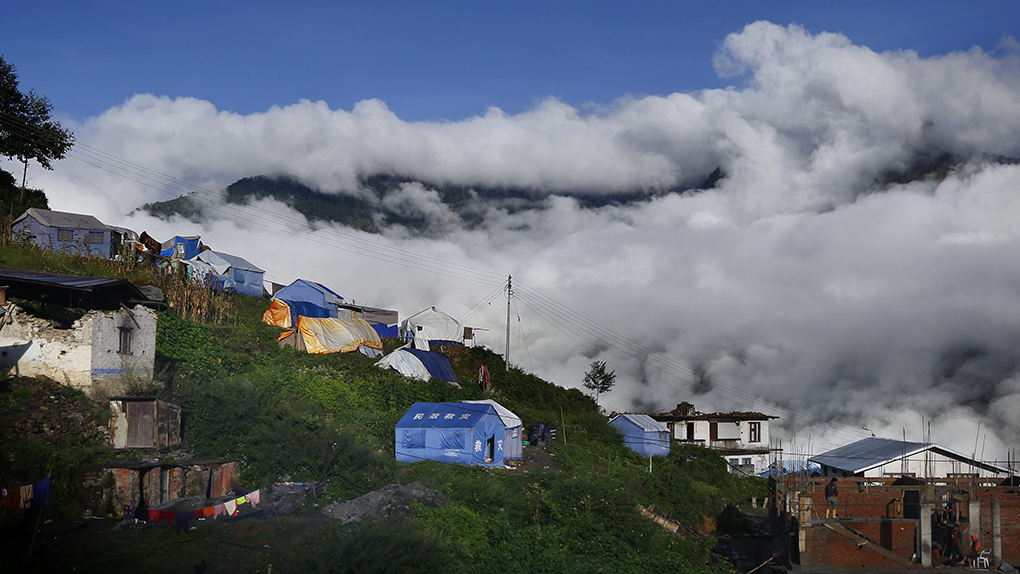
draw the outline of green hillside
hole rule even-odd
[[[436,198],[458,217],[465,227],[474,228],[483,224],[491,209],[512,212],[545,208],[550,192],[511,187],[476,185],[471,186],[423,182],[400,176],[378,174],[361,178],[359,185],[363,193],[359,196],[325,193],[311,188],[288,176],[259,176],[242,178],[227,187],[224,194],[228,204],[246,204],[258,199],[273,198],[289,206],[312,222],[336,222],[355,229],[372,232],[391,226],[401,226],[415,233],[430,235],[443,231],[431,229],[428,217],[413,207],[402,204],[399,199],[393,204],[394,197],[405,184],[417,184],[436,194]],[[695,189],[691,185],[669,190],[622,191],[618,193],[560,192],[556,194],[575,198],[584,207],[595,208],[607,205],[640,202],[661,195]],[[203,218],[203,211],[192,195],[184,195],[172,200],[147,204],[139,208],[153,215],[164,218],[179,216],[198,221]],[[702,189],[713,187],[722,175],[718,169],[696,187]]]
[[[352,499],[389,484],[420,481],[448,495],[453,503],[443,508],[420,508],[414,516],[379,524],[344,525],[291,519],[205,525],[177,537],[165,528],[82,534],[91,550],[81,554],[78,571],[121,571],[110,564],[129,564],[141,571],[189,570],[215,546],[218,561],[236,563],[230,571],[262,571],[270,563],[274,572],[646,572],[663,569],[691,572],[727,571],[731,568],[711,555],[712,539],[690,541],[667,533],[639,513],[638,505],[655,505],[711,536],[717,528],[740,528],[731,503],[765,495],[762,480],[733,478],[716,452],[691,447],[675,448],[669,458],[657,459],[651,474],[646,460],[629,450],[590,398],[516,369],[506,371],[501,357],[484,348],[463,349],[451,357],[463,390],[435,380],[422,384],[374,367],[375,361],[359,354],[310,355],[276,345],[280,329],[260,322],[269,301],[241,296],[233,299],[229,324],[211,325],[186,320],[169,311],[160,314],[156,366],[158,387],[136,389],[182,405],[184,437],[197,458],[228,458],[241,461],[243,486],[257,490],[288,474],[296,481],[328,480],[326,495],[308,504],[307,515],[328,502]],[[415,401],[450,401],[493,397],[525,420],[560,423],[562,441],[548,448],[553,464],[529,472],[446,465],[428,461],[405,465],[394,460],[393,425]],[[5,444],[0,480],[52,472],[55,479],[71,480],[73,467],[122,457],[103,446],[98,439],[82,436],[58,445],[39,440]],[[76,518],[73,487],[55,487],[55,517]],[[10,378],[0,388],[0,411],[15,413],[25,396]],[[471,383],[480,363],[489,366],[493,391],[488,396]],[[0,266],[16,259],[36,265],[41,259],[7,250],[0,252]],[[18,564],[33,572],[32,561],[18,557]],[[102,404],[93,406],[97,421],[104,416]],[[694,456],[694,461],[681,466],[679,456]]]

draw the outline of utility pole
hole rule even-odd
[[[506,326],[505,349],[505,367],[508,372],[510,369],[510,351],[511,329],[511,307],[512,285],[512,276],[508,274],[507,291],[507,311]]]

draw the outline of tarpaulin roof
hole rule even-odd
[[[297,323],[299,317],[322,318],[331,317],[328,309],[306,301],[285,301],[274,297],[270,303],[270,307],[263,315],[263,322],[283,328],[290,329]]]
[[[663,424],[656,421],[647,415],[641,414],[625,414],[618,415],[609,421],[609,424],[622,432],[624,436],[624,445],[644,456],[664,456],[670,453],[670,438],[668,429]]]
[[[448,359],[438,352],[426,351],[405,347],[394,351],[379,361],[376,365],[381,368],[391,368],[408,377],[426,381],[431,377],[459,386],[459,382],[454,374]]]
[[[194,257],[199,259],[213,266],[219,274],[225,273],[228,269],[233,268],[260,273],[264,273],[264,271],[241,257],[225,253],[209,250],[205,250]]]
[[[401,322],[401,334],[405,337],[413,335],[416,349],[429,350],[429,340],[437,340],[463,342],[463,327],[456,319],[435,307],[431,306],[408,318]]]
[[[338,317],[337,306],[343,302],[343,297],[321,284],[301,279],[298,279],[275,293],[275,297],[284,301],[291,305],[293,311],[297,304],[304,304],[299,312],[292,313],[293,317],[297,315],[312,317]],[[318,312],[308,306],[313,305],[322,310]]]
[[[518,426],[522,426],[522,421],[518,416],[508,409],[504,407],[496,401],[491,399],[486,399],[482,400],[463,400],[462,403],[477,404],[488,404],[492,406],[499,415],[502,421],[507,428],[513,428]]]
[[[443,355],[433,351],[424,351],[417,349],[408,348],[403,350],[412,354],[422,362],[429,371],[433,377],[445,382],[456,383],[460,383],[453,372],[449,360]]]
[[[357,319],[312,318],[301,316],[298,321],[298,331],[302,337],[307,352],[315,354],[356,351],[362,345],[379,350],[383,349],[381,341],[376,331],[366,321]]]
[[[191,259],[200,253],[201,247],[200,236],[175,236],[161,244],[160,256],[171,257],[175,256],[178,245],[183,245],[183,251],[181,259]]]
[[[653,432],[668,431],[667,427],[663,424],[653,419],[648,415],[643,414],[622,413],[618,415],[611,420],[610,423],[618,418],[624,418],[636,426],[647,432]]]
[[[29,208],[13,222],[15,224],[29,216],[32,217],[45,226],[50,227],[58,227],[79,229],[96,230],[110,229],[109,227],[93,216],[89,215],[71,213],[47,210],[35,208]]]
[[[13,297],[40,301],[68,307],[109,310],[118,309],[121,304],[136,303],[151,305],[157,304],[147,298],[139,288],[126,279],[118,278],[76,276],[8,268],[0,268],[0,283],[8,286],[7,295]]]

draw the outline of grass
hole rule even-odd
[[[708,533],[715,524],[742,528],[732,504],[764,494],[764,481],[734,478],[716,451],[678,446],[669,457],[658,458],[650,475],[646,459],[629,450],[590,398],[516,369],[506,370],[501,357],[483,347],[451,350],[451,363],[464,384],[462,390],[434,380],[423,384],[375,367],[374,361],[359,354],[310,355],[276,344],[280,329],[260,322],[269,301],[240,295],[231,299],[228,320],[185,318],[173,307],[159,316],[156,365],[159,397],[182,405],[183,435],[199,458],[228,458],[241,461],[243,486],[260,489],[286,473],[297,481],[328,480],[327,500],[349,500],[390,483],[420,481],[448,495],[451,504],[439,509],[420,509],[413,518],[378,524],[321,526],[281,548],[273,541],[296,534],[301,528],[269,521],[232,525],[203,525],[179,537],[153,529],[97,536],[82,564],[96,571],[114,567],[116,556],[156,570],[186,569],[214,550],[237,571],[273,565],[274,572],[394,571],[488,572],[495,563],[502,572],[642,572],[664,568],[695,572],[722,571],[726,565],[708,566],[712,541],[692,542],[672,536],[639,514],[637,506],[654,504]],[[393,426],[414,402],[491,398],[517,413],[525,422],[556,422],[567,439],[551,448],[560,470],[524,473],[423,461],[407,465],[394,461]],[[65,467],[101,461],[103,452],[83,443],[59,452],[40,449],[31,467],[62,456]],[[29,255],[40,266],[62,266],[49,256],[23,248],[0,251],[0,266]],[[472,382],[481,364],[491,373],[492,393],[486,394]],[[250,546],[249,558],[240,569],[232,545]],[[61,504],[71,505],[74,495],[64,490]],[[695,458],[681,467],[680,456]]]

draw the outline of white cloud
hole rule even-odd
[[[618,389],[602,398],[608,409],[668,408],[685,399],[705,408],[773,408],[750,397],[782,405],[788,429],[813,436],[815,450],[865,434],[846,430],[866,425],[883,434],[919,440],[921,417],[931,421],[935,440],[970,453],[978,420],[990,435],[988,458],[1020,437],[1020,428],[1009,420],[1019,397],[1020,357],[1014,347],[1020,331],[1020,194],[1020,166],[986,161],[989,156],[1020,156],[1020,77],[1010,54],[999,58],[978,49],[924,59],[912,52],[877,53],[838,34],[811,34],[799,27],[757,22],[725,39],[714,64],[741,84],[725,90],[622,99],[604,110],[587,114],[551,98],[516,116],[493,109],[459,123],[404,122],[375,99],[346,111],[307,101],[246,116],[219,111],[203,100],[139,95],[76,128],[79,142],[212,190],[253,174],[291,174],[310,186],[332,192],[359,193],[358,176],[391,172],[435,184],[521,187],[582,194],[658,190],[704,180],[718,166],[726,175],[714,189],[586,210],[574,199],[550,196],[540,209],[511,212],[490,208],[479,227],[468,229],[427,184],[407,184],[380,205],[394,214],[426,219],[435,235],[423,239],[395,229],[379,237],[341,229],[354,237],[506,275],[551,297],[672,361],[700,369],[720,381],[711,394],[692,396],[687,371],[602,347],[575,344],[600,329],[571,325],[563,335],[549,302],[520,298],[526,348],[515,325],[514,361],[563,385],[576,387],[593,357],[608,360],[618,371]],[[54,208],[86,212],[156,234],[199,233],[216,248],[235,252],[266,268],[281,282],[300,276],[329,283],[355,300],[399,309],[405,317],[433,303],[458,316],[494,288],[394,266],[323,245],[337,243],[329,230],[310,232],[246,222],[265,210],[300,218],[280,203],[265,201],[215,224],[165,223],[125,214],[141,203],[167,198],[158,191],[67,159],[52,173],[36,172],[33,184],[46,188]],[[940,153],[968,163],[954,171],[899,186],[890,174],[907,173],[917,158],[939,158]],[[482,341],[501,351],[505,307],[496,300],[470,322],[488,328]],[[842,430],[817,426],[817,420],[838,421]]]

